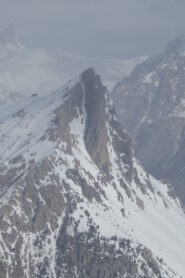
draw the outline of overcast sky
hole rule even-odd
[[[167,42],[177,36],[185,33],[185,0],[0,0],[0,25],[6,25],[12,22],[15,26],[17,31],[24,39],[27,44],[36,47],[44,47],[49,49],[58,48],[62,48],[73,52],[77,54],[86,55],[91,57],[114,58],[129,58],[147,54],[158,53],[163,50]]]

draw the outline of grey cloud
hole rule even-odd
[[[124,58],[160,52],[168,41],[185,32],[185,19],[184,15],[185,7],[185,0],[84,0],[6,0],[0,0],[0,24],[7,24],[12,21],[20,34],[24,37],[26,42],[35,47],[44,47],[49,49],[58,48],[63,48],[77,53],[95,57],[109,57]]]

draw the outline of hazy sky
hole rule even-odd
[[[0,25],[5,25],[13,22],[18,33],[22,35],[26,43],[32,46],[50,48],[62,48],[80,54],[87,55],[92,57],[113,58],[125,58],[134,57],[147,54],[158,53],[164,49],[166,42],[181,34],[185,33],[185,0],[0,0]]]

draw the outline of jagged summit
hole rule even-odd
[[[70,82],[55,92],[44,97],[35,97],[0,110],[0,229],[0,277],[20,278],[41,277],[63,278],[128,277],[181,278],[184,272],[185,226],[185,219],[183,211],[177,198],[173,196],[169,186],[154,179],[145,172],[134,157],[129,136],[118,122],[116,118],[108,97],[108,93],[102,83],[100,78],[92,68],[81,74],[76,80]]]
[[[103,85],[99,76],[95,74],[95,70],[91,68],[83,73],[82,73],[81,77],[84,85],[85,99],[86,121],[86,125],[84,137],[87,150],[91,154],[92,158],[97,164],[101,169],[108,169],[109,160],[107,152],[108,134],[107,136],[106,123],[107,119],[106,110],[108,95],[108,93],[106,89]]]
[[[168,44],[166,48],[165,53],[168,56],[177,55],[182,54],[180,55],[185,55],[185,34],[183,35],[182,35],[178,37],[170,42]]]
[[[97,75],[94,68],[91,67],[85,70],[85,71],[81,73],[82,78],[85,79],[87,78],[94,79]],[[99,79],[100,84],[101,82],[101,80],[99,76],[100,81]]]
[[[95,97],[101,97],[107,93],[108,95],[108,91],[106,88],[102,83],[102,81],[100,77],[96,72],[94,68],[89,68],[83,72],[82,73],[80,76],[80,78],[82,81],[86,89],[87,88],[88,88],[87,92],[85,89],[87,95],[93,94],[97,96]],[[93,107],[93,104],[92,105]]]

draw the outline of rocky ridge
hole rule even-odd
[[[130,76],[117,85],[114,91],[113,96],[118,117],[127,130],[133,140],[136,157],[141,161],[144,166],[151,174],[160,179],[164,179],[170,182],[174,185],[176,192],[184,204],[185,200],[185,189],[184,184],[185,176],[184,163],[185,145],[184,147],[185,123],[184,121],[185,115],[185,36],[182,36],[169,43],[164,53],[160,56],[151,58],[135,69]]]

